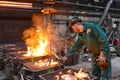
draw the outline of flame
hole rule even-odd
[[[59,62],[55,61],[52,60],[54,59],[48,60],[50,59],[47,59],[43,60],[39,60],[39,61],[34,63],[34,65],[41,67],[52,66],[59,64]]]
[[[47,7],[42,10],[41,11],[42,13],[48,15],[53,14],[57,12],[57,10],[51,7]]]
[[[77,74],[75,71],[74,74],[77,78],[81,79],[84,78],[88,78],[88,74],[82,71],[82,69],[80,69]]]
[[[69,70],[65,73],[64,71],[64,74],[61,70],[58,74],[58,75],[53,76],[58,80],[61,80],[61,78],[64,80],[85,80],[85,78],[88,78],[90,80],[89,77],[90,76],[86,73],[81,70],[83,69],[81,69],[77,72],[75,72],[70,69],[71,70]],[[74,73],[74,74],[73,75],[73,73]]]
[[[26,37],[29,37],[26,39],[26,43],[28,51],[26,55],[24,56],[44,56],[48,54],[46,53],[50,52],[46,49],[48,48],[49,50],[49,45],[48,47],[49,43],[49,40],[47,34],[46,34],[42,31],[37,31],[36,29],[35,33],[29,30],[28,30],[24,32],[24,34],[28,34],[30,31],[30,35]]]
[[[23,39],[24,39],[27,46],[27,51],[28,49],[27,54],[23,55],[26,56],[34,56],[32,57],[36,56],[40,56],[53,55],[54,52],[52,48],[52,45],[54,45],[53,39],[56,38],[55,35],[56,34],[51,24],[49,23],[47,27],[48,28],[40,27],[44,25],[40,23],[44,21],[40,20],[40,17],[39,19],[37,14],[37,16],[35,15],[32,17],[35,19],[32,19],[35,25],[35,27],[31,27],[23,32]],[[36,25],[40,26],[39,29],[38,29]]]

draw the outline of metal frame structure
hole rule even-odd
[[[51,6],[54,6],[52,7],[58,10],[59,11],[55,14],[68,15],[73,15],[71,14],[80,15],[87,16],[85,15],[90,16],[95,16],[100,17],[103,12],[105,8],[104,6],[99,6],[86,4],[76,3],[61,1],[55,1],[55,4]],[[36,12],[40,12],[40,10],[44,7],[49,6],[44,3],[43,2],[42,0],[38,0],[34,1],[23,0],[20,2],[21,1],[11,0],[12,1],[8,0],[6,1],[0,1],[0,12],[7,12],[5,11],[10,12],[16,12],[14,11],[25,12],[32,13]],[[120,14],[120,9],[114,8],[110,8],[109,11],[112,15],[114,17],[120,18],[119,12]],[[84,14],[82,13],[85,12]],[[17,2],[14,2],[15,1]]]

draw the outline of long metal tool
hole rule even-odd
[[[53,54],[59,61],[59,62],[63,64],[64,63],[62,59],[56,54],[54,50],[53,49]],[[64,69],[64,64],[63,67]]]
[[[60,57],[59,56],[54,53],[56,52],[53,52],[53,54],[59,61],[60,59]]]

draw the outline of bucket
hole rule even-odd
[[[120,39],[115,39],[114,42],[115,47],[116,46],[120,46]]]

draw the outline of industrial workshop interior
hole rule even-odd
[[[120,80],[120,23],[120,0],[0,0],[0,80]],[[90,36],[95,37],[100,47],[94,47],[94,49],[90,46],[88,38],[85,38]],[[102,76],[104,72],[103,66],[99,65],[100,60],[107,61],[104,63],[109,63],[105,67],[106,71],[111,64],[111,72],[107,72],[107,78],[104,76]],[[89,24],[87,30],[85,27],[82,32],[75,32],[76,25],[86,27],[84,23]],[[95,58],[95,64],[93,61],[93,57],[92,52],[98,49],[100,51],[96,54],[102,54],[103,51],[104,57],[98,55],[96,60]],[[96,73],[100,70],[93,71],[93,65],[96,64],[101,71],[101,73]],[[72,23],[72,18],[81,19]],[[105,52],[109,52],[109,60],[106,56]],[[81,40],[81,46],[79,46],[80,42],[77,44],[74,43]],[[80,47],[76,49],[76,47],[73,48],[74,44]],[[87,42],[85,45],[82,45],[82,42]],[[81,38],[86,34],[83,41]],[[71,54],[68,54],[72,48],[73,52],[71,50]],[[93,43],[94,46],[94,39],[91,39]],[[97,76],[93,73],[99,74]],[[104,43],[101,41],[107,41]],[[98,76],[101,76],[100,79]],[[98,29],[95,31],[93,30]]]

